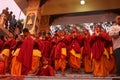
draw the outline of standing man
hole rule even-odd
[[[56,44],[54,52],[54,56],[55,62],[54,60],[55,64],[54,62],[55,66],[55,70],[58,71],[59,67],[60,69],[61,67],[62,75],[65,76],[66,62],[67,52],[67,48],[65,42],[65,34],[64,30],[62,30],[59,35],[59,38],[57,39],[58,41]]]
[[[88,73],[92,72],[92,64],[91,53],[90,40],[90,33],[88,29],[83,29],[82,33],[83,35],[83,50],[82,54],[83,52],[83,57],[84,69],[86,73]]]
[[[82,57],[82,49],[81,49],[83,41],[83,38],[81,34],[79,34],[78,30],[75,26],[74,28],[73,26],[72,31],[70,42],[71,42],[69,46],[69,53],[68,51],[69,55],[69,61],[70,69],[70,73],[72,73],[74,68],[75,69],[79,72],[77,73],[80,73],[81,66],[81,63],[82,59],[81,61]]]
[[[24,28],[23,31],[24,39],[20,49],[20,51],[17,57],[17,60],[21,62],[22,64],[21,75],[27,75],[31,69],[32,65],[32,61],[33,51],[33,43],[34,43],[33,39],[30,34],[29,30],[26,28]]]
[[[93,61],[92,59],[94,65],[93,68],[94,68],[93,71],[93,75],[96,76],[100,76],[98,77],[103,76],[101,77],[105,76],[104,77],[109,75],[109,70],[107,68],[109,67],[106,65],[108,62],[108,56],[109,56],[107,51],[106,53],[105,46],[106,42],[110,40],[109,39],[106,33],[101,30],[102,28],[100,27],[103,27],[99,25],[95,25],[94,28],[94,32],[91,37],[90,42],[91,47],[92,57]]]
[[[13,15],[10,21],[10,24],[9,31],[14,34],[14,31],[16,27],[16,22],[15,15]]]
[[[111,26],[109,31],[109,35],[112,37],[113,45],[114,52],[116,64],[117,73],[116,71],[117,76],[120,76],[120,16],[117,16],[116,19],[116,25],[115,26]]]

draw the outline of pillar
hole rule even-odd
[[[24,28],[28,28],[31,34],[34,34],[38,32],[39,30],[40,23],[39,25],[40,21],[41,13],[41,10],[39,6],[40,4],[40,0],[28,0],[28,6],[25,11],[26,11],[26,19],[24,24]]]
[[[31,34],[33,34],[37,33],[41,31],[49,31],[49,16],[47,15],[42,16],[42,14],[41,13],[43,8],[40,7],[40,0],[28,0],[28,7],[26,9],[26,19],[24,24],[24,28],[28,28]]]
[[[49,24],[49,20],[50,16],[48,15],[43,15],[45,16],[41,16],[40,24],[39,31],[44,31],[48,32],[50,28]]]

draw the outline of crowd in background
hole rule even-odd
[[[8,7],[4,8],[6,9],[3,9],[2,13],[0,15],[0,21],[2,25],[3,23],[3,27],[4,27],[8,30],[14,35],[19,34],[22,27],[20,26],[19,25],[18,19],[17,21],[16,18],[15,14],[11,11],[10,12]],[[17,32],[15,32],[17,28],[18,29],[20,30]],[[3,19],[3,20],[2,21],[2,19]]]

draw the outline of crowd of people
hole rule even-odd
[[[12,76],[16,76],[32,74],[36,76],[55,76],[55,75],[60,69],[62,75],[64,76],[67,69],[72,75],[74,69],[75,70],[80,74],[81,73],[81,69],[84,68],[84,71],[86,74],[89,73],[93,74],[95,76],[109,76],[109,74],[117,73],[118,77],[120,74],[120,57],[118,56],[120,52],[120,46],[119,42],[120,36],[120,17],[117,17],[116,21],[118,26],[117,26],[117,32],[113,32],[115,31],[114,29],[116,28],[111,27],[109,32],[108,33],[99,25],[95,25],[94,28],[94,32],[91,36],[88,30],[84,28],[80,34],[75,26],[72,29],[72,33],[67,32],[63,30],[59,31],[56,31],[53,37],[50,36],[50,33],[44,33],[46,32],[41,33],[37,33],[33,36],[31,36],[28,29],[26,28],[23,29],[23,34],[21,37],[20,35],[15,38],[13,36],[9,37],[3,37],[0,41],[0,75],[5,75],[8,71]],[[117,39],[118,43],[115,43]]]
[[[0,26],[1,24],[3,28],[4,27],[14,35],[18,34],[15,32],[16,27],[17,28],[20,28],[18,25],[16,18],[16,17],[11,10],[10,12],[8,7],[4,8],[6,9],[3,9],[2,13],[0,15]],[[18,33],[19,33],[19,32],[18,31]]]

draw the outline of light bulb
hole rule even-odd
[[[86,4],[85,3],[85,0],[81,0],[80,3],[82,5]]]

